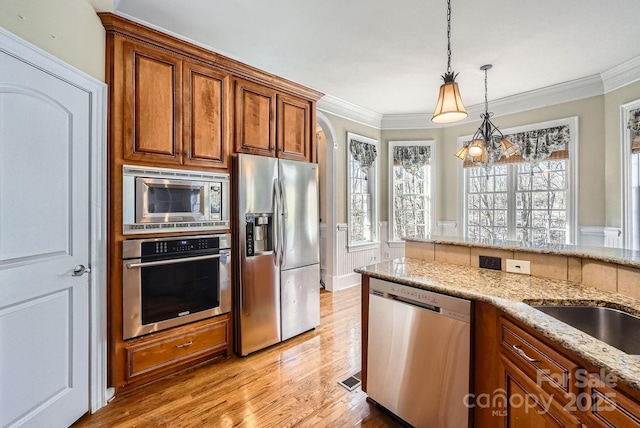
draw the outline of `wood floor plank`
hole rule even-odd
[[[336,383],[360,371],[360,291],[358,286],[333,293],[321,292],[321,323],[319,328],[244,358],[234,356],[228,359],[202,365],[117,396],[110,404],[93,415],[85,415],[72,427],[173,427],[260,427],[363,427],[370,428],[401,427],[397,422],[366,401],[366,395],[359,387],[350,392]]]

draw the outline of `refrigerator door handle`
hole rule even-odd
[[[282,184],[282,180],[278,179],[280,190],[280,208],[279,206],[280,213],[279,217],[280,225],[279,224],[280,232],[280,259],[279,266],[283,266],[285,262],[284,260],[285,258],[286,232],[286,219],[287,215],[286,206],[286,195]]]
[[[273,187],[275,198],[274,223],[273,227],[275,228],[274,235],[275,243],[273,252],[274,262],[278,267],[279,263],[279,248],[281,244],[280,241],[280,222],[279,218],[280,216],[281,196],[280,192],[279,179],[274,179]]]

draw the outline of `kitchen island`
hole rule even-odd
[[[475,306],[474,339],[475,355],[473,363],[475,394],[490,393],[498,388],[509,389],[509,370],[512,364],[507,362],[512,330],[522,328],[522,333],[517,338],[530,338],[524,344],[541,343],[532,352],[543,348],[559,354],[556,360],[567,361],[569,366],[565,374],[566,391],[559,395],[560,409],[569,408],[571,394],[588,401],[567,415],[569,423],[553,417],[562,426],[585,422],[590,426],[605,426],[613,420],[616,426],[640,426],[640,356],[627,354],[534,308],[529,305],[551,305],[608,306],[640,317],[640,300],[631,293],[625,295],[618,292],[618,269],[634,270],[640,266],[640,259],[636,253],[623,250],[600,249],[592,253],[585,247],[561,248],[525,248],[515,245],[507,246],[491,243],[477,243],[453,239],[412,240],[407,242],[407,257],[356,269],[363,277],[363,375],[366,374],[367,330],[369,279],[374,278],[471,300]],[[564,275],[559,269],[551,270],[550,276],[566,276],[562,279],[525,275],[474,267],[472,258],[483,252],[494,255],[502,250],[507,258],[527,253],[560,258],[546,266],[565,263]],[[603,379],[614,379],[607,385],[629,409],[621,409],[621,415],[611,417],[595,408],[596,390],[594,383]],[[571,259],[578,259],[580,267],[612,269],[616,276],[607,275],[616,287],[605,284],[599,288],[584,284],[582,269],[579,276],[574,268],[571,275]],[[508,426],[515,421],[507,414],[516,415],[515,409],[507,411],[503,410],[487,412],[477,409],[474,417],[476,426]],[[589,374],[590,384],[576,386],[576,376],[581,371]],[[533,376],[541,368],[532,363],[530,368]],[[544,394],[553,396],[554,389],[548,389]],[[593,279],[587,270],[584,279]]]

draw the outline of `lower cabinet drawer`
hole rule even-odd
[[[588,426],[608,428],[640,428],[640,409],[638,404],[615,389],[613,385],[607,385],[607,380],[603,381],[598,377],[587,375],[587,386],[585,390],[585,394],[588,398],[587,402],[589,405],[587,410],[588,414],[589,422]]]
[[[500,336],[503,354],[508,356],[515,363],[537,384],[549,393],[562,401],[568,400],[578,395],[578,389],[575,376],[578,368],[577,364],[561,355],[514,324],[504,318],[500,318]]]
[[[194,331],[170,337],[161,338],[133,345],[127,349],[128,363],[128,377],[132,378],[156,370],[203,356],[227,347],[228,341],[228,320],[225,319],[202,327]]]

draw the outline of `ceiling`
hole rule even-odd
[[[446,0],[403,0],[396,2],[377,0],[238,0],[225,1],[195,0],[177,3],[173,0],[118,0],[115,12],[163,29],[245,63],[307,86],[379,114],[431,113],[434,109],[442,75],[446,70]],[[602,73],[640,54],[640,0],[547,0],[525,1],[503,0],[452,0],[452,69],[459,73],[458,81],[465,106],[480,104],[484,102],[484,73],[479,69],[482,64],[493,63],[489,76],[489,101]]]

